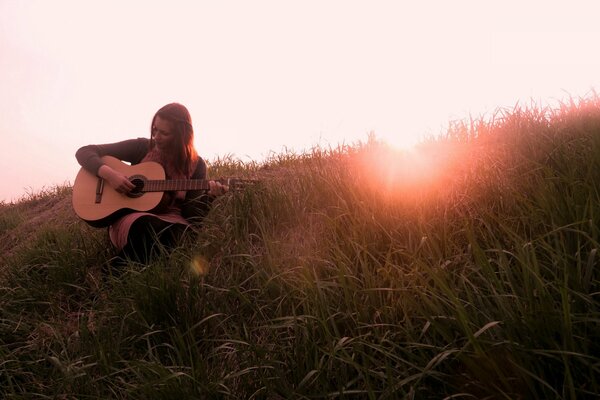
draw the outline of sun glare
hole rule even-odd
[[[390,135],[391,136],[386,136],[381,140],[392,149],[402,152],[402,151],[406,152],[414,150],[415,146],[417,146],[418,142],[418,138],[414,136]]]
[[[371,177],[369,181],[375,191],[388,198],[396,200],[399,198],[414,199],[443,188],[447,183],[445,178],[450,177],[454,158],[454,152],[439,146],[416,146],[406,149],[400,149],[385,143],[373,145],[373,148],[366,152],[363,161],[363,168]]]

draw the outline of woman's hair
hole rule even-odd
[[[151,129],[150,152],[155,148],[155,142],[152,134],[156,117],[158,116],[163,119],[170,121],[173,125],[175,129],[175,144],[171,162],[176,171],[188,177],[198,158],[198,155],[194,146],[194,135],[191,116],[186,107],[178,103],[171,103],[164,106],[157,111],[152,120]]]

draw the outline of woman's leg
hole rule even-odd
[[[185,230],[185,226],[181,224],[175,224],[164,221],[157,217],[153,216],[142,216],[135,221],[130,228],[128,235],[128,242],[122,251],[123,256],[128,259],[139,263],[146,264],[153,258],[160,254],[161,247],[165,248],[169,251],[176,247],[182,235]]]

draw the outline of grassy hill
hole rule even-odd
[[[311,398],[420,399],[462,398],[493,399],[568,399],[596,397],[600,391],[600,271],[598,267],[600,228],[600,98],[593,97],[565,103],[553,110],[536,107],[501,110],[491,117],[451,123],[446,135],[426,141],[414,151],[396,151],[371,138],[365,143],[298,154],[280,154],[261,164],[216,159],[211,166],[211,176],[250,176],[262,178],[257,186],[219,198],[195,236],[151,265],[111,269],[106,230],[92,228],[75,218],[70,205],[70,187],[58,187],[0,207],[0,395],[5,398],[156,398],[307,399]]]

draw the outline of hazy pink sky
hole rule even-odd
[[[407,147],[424,135],[438,135],[450,121],[533,101],[546,104],[572,96],[578,97],[600,88],[600,26],[596,1],[495,1],[412,1],[342,0],[264,1],[130,1],[0,0],[0,136],[2,140],[0,163],[0,201],[20,198],[24,193],[72,181],[79,167],[74,158],[75,149],[85,144],[109,142],[147,135],[151,117],[160,106],[173,101],[184,103],[192,113],[200,154],[209,161],[230,154],[244,161],[259,160],[287,149],[299,152],[317,145],[325,147],[365,140],[369,131],[393,144]]]

